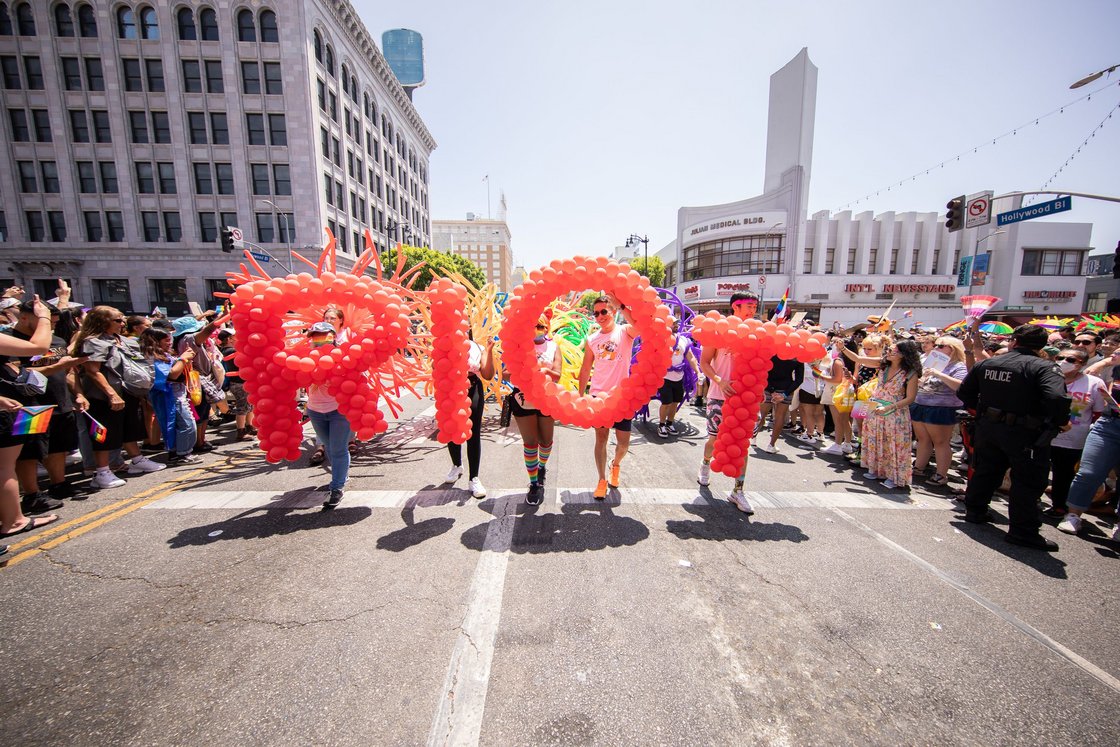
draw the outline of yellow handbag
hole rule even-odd
[[[202,398],[202,388],[199,374],[190,363],[185,363],[184,377],[187,391],[191,402],[196,406],[201,404]]]

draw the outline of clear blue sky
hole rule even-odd
[[[964,191],[1038,189],[1120,100],[1120,73],[1074,92],[1067,85],[1087,74],[1120,62],[1120,2],[909,3],[889,2],[599,1],[539,2],[437,0],[417,3],[352,0],[375,39],[387,28],[407,27],[424,34],[428,84],[415,93],[415,104],[439,144],[430,161],[432,218],[455,218],[488,211],[483,175],[490,174],[493,213],[501,190],[506,192],[515,258],[530,269],[558,256],[607,253],[632,232],[649,234],[651,252],[674,239],[677,207],[732,201],[757,195],[762,188],[769,76],[805,46],[819,69],[816,131],[808,211],[836,208],[987,140],[990,146],[854,207],[855,211],[943,211],[945,200]],[[1119,110],[1053,184],[1074,191],[1120,195],[1120,115]],[[1076,199],[1065,220],[1094,223],[1095,250],[1111,250],[1120,238],[1120,204]],[[990,139],[1110,82],[1105,91],[992,146]]]

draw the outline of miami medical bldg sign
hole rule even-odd
[[[785,211],[764,211],[762,212],[747,212],[724,216],[686,226],[683,232],[683,244],[688,245],[728,236],[737,236],[746,233],[765,232],[779,226],[785,222],[787,214]]]

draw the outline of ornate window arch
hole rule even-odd
[[[276,13],[269,9],[263,9],[259,15],[260,39],[261,43],[278,43],[280,40]]]
[[[220,37],[219,27],[215,10],[211,8],[204,8],[199,11],[199,23],[200,39],[203,41],[219,41]]]
[[[248,9],[242,9],[237,14],[238,41],[245,42],[253,42],[257,41],[256,26],[252,11]]]
[[[74,22],[70,6],[63,2],[56,5],[53,12],[55,24],[55,32],[58,37],[75,37],[75,31]]]
[[[332,77],[336,77],[335,59],[333,49],[328,42],[325,49],[325,66],[328,72]]]
[[[33,12],[29,3],[23,2],[15,7],[18,32],[20,36],[35,36],[36,32],[35,21]]]
[[[116,14],[117,33],[119,38],[129,40],[133,40],[137,39],[137,29],[135,12],[129,6],[122,6],[117,9]]]
[[[98,37],[96,15],[91,5],[87,4],[83,4],[78,7],[77,17],[78,21],[79,35],[84,38],[94,38]]]
[[[145,40],[159,40],[160,35],[157,12],[152,6],[144,6],[139,10],[140,28],[140,37]]]
[[[321,63],[323,62],[323,45],[322,38],[318,30],[314,30],[313,35],[314,54],[317,61]]]
[[[193,10],[189,7],[182,7],[176,13],[177,31],[179,40],[197,40],[198,36]]]

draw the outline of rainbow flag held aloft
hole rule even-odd
[[[98,443],[102,443],[106,440],[107,434],[107,428],[104,426],[86,411],[84,414],[89,418],[90,422],[89,434],[94,441]]]
[[[12,436],[46,434],[55,405],[45,405],[43,406],[24,406],[19,410],[12,427]]]
[[[790,289],[788,285],[776,308],[772,318],[773,321],[778,322],[784,321],[788,314],[788,302]]]

